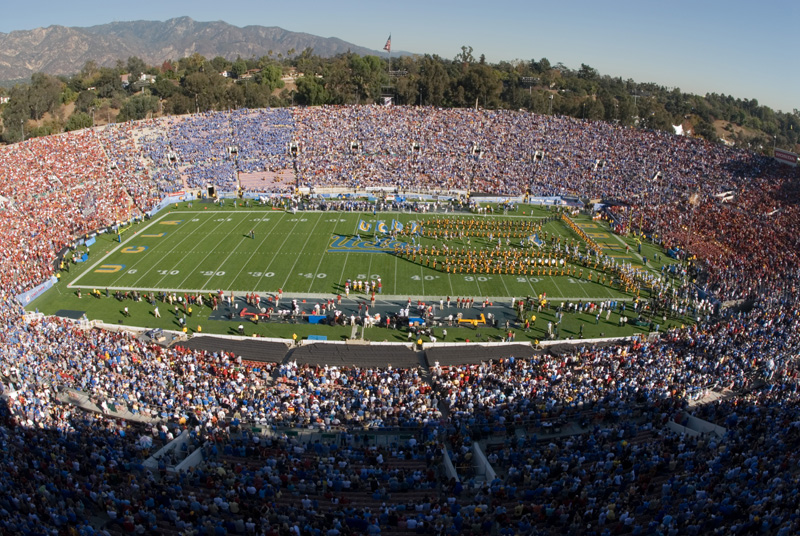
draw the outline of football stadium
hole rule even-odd
[[[658,131],[521,111],[395,106],[324,106],[206,112],[96,127],[0,147],[2,427],[0,521],[7,534],[699,534],[798,534],[800,408],[798,404],[800,171],[764,155]]]

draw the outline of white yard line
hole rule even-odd
[[[270,231],[266,232],[260,242],[258,247],[256,248],[256,252],[265,243],[272,232],[277,226],[272,224]],[[234,283],[238,280],[239,276],[245,269],[248,265],[249,262],[243,262],[242,266],[236,276],[232,280]],[[264,219],[263,218],[259,221],[255,223],[257,227],[258,223],[264,223],[270,221],[270,218]],[[254,227],[253,231],[255,232],[256,227]]]
[[[291,230],[287,234],[280,246],[276,249],[269,263],[263,272],[261,277],[256,284],[256,288],[260,285],[261,281],[265,276],[264,274],[269,273],[269,269],[272,265],[277,257],[280,253],[289,238],[294,232],[301,218],[296,218],[297,220]],[[277,287],[282,289],[282,287]]]
[[[178,246],[179,246],[194,236],[194,232],[189,232],[186,237],[179,242],[171,249],[163,256],[165,256],[176,252]],[[156,269],[158,262],[154,262],[149,269],[144,272],[133,284],[138,284],[141,279],[151,272]],[[207,219],[205,222],[200,221],[198,227],[202,227],[204,225],[208,223]],[[159,286],[166,276],[165,274],[157,283]],[[190,256],[195,251],[191,250],[185,253]],[[215,229],[220,227],[224,222],[219,222]],[[185,282],[186,278],[181,282],[181,286]]]
[[[283,284],[280,288],[285,287],[293,273],[296,265],[302,255],[302,252],[306,247],[310,239],[314,234],[314,231],[321,220],[323,212],[320,212],[320,215],[312,230],[308,233],[301,252],[296,255],[295,260],[292,266],[287,275],[286,279]],[[295,224],[299,223],[300,218],[298,218],[298,222]]]
[[[229,233],[217,242],[217,243],[205,257],[201,261],[194,263],[196,267],[197,266],[201,266],[204,261],[211,255],[216,253],[216,250],[219,245],[230,238],[230,233]],[[248,221],[244,218],[234,226],[234,230],[238,228],[240,224]],[[181,285],[186,281],[191,274],[189,274],[182,280]],[[211,280],[212,276],[206,281],[206,283],[202,286],[206,287]],[[219,223],[218,227],[223,224],[228,222],[224,221]],[[235,249],[228,255],[225,260],[228,259]],[[219,267],[213,272],[219,271]],[[243,240],[246,238],[242,238],[240,242]]]
[[[140,233],[135,233],[126,240],[110,250],[94,264],[90,266],[67,286],[70,288],[74,285],[87,274],[100,265],[110,256],[138,235]],[[146,230],[160,221],[164,217],[153,220],[153,221],[144,227],[141,232]],[[79,287],[82,288],[89,288],[87,287]]]

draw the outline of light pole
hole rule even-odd
[[[21,141],[24,141],[25,137],[24,136],[24,119],[20,119],[21,131]]]
[[[549,115],[552,115],[553,96],[554,95],[551,95],[553,94],[549,95]]]
[[[90,109],[92,121],[91,125],[93,129],[95,126],[95,109],[96,108],[92,107]]]

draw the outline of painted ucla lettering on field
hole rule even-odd
[[[408,234],[416,234],[419,230],[419,224],[415,221],[411,221],[404,225],[403,223],[395,219],[392,219],[390,224],[383,220],[379,220],[373,224],[372,222],[365,220],[359,220],[358,227],[359,232],[367,233],[386,234],[393,232],[402,232],[408,225]]]
[[[333,239],[326,252],[349,252],[376,253],[394,251],[395,246],[399,247],[406,244],[389,237],[382,238],[376,237],[371,239],[361,238],[357,236],[351,236],[333,235]]]

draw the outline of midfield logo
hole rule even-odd
[[[327,252],[348,252],[377,253],[381,252],[394,251],[395,247],[405,247],[405,243],[389,237],[382,238],[364,239],[352,236],[333,235],[333,240],[329,246]]]

